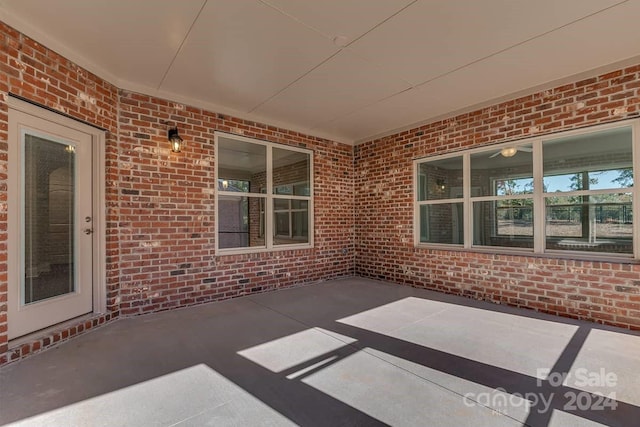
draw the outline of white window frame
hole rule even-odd
[[[224,132],[215,132],[214,137],[216,162],[214,167],[215,199],[214,215],[215,223],[215,250],[217,255],[231,255],[299,249],[309,249],[314,247],[314,187],[313,150],[251,138]],[[243,193],[223,191],[218,188],[219,146],[219,138],[231,139],[243,142],[259,145],[266,147],[266,193]],[[262,199],[265,207],[264,222],[260,227],[264,226],[264,234],[265,244],[261,246],[234,248],[219,248],[219,199],[225,196],[238,196]],[[273,193],[273,159],[272,152],[274,148],[309,154],[309,196],[279,195]],[[274,199],[304,200],[308,202],[308,242],[285,244],[275,244],[275,226],[274,222],[275,214]]]
[[[640,119],[631,119],[543,136],[529,138],[442,155],[424,158],[417,158],[413,160],[414,213],[414,246],[420,248],[452,250],[471,250],[477,252],[502,253],[522,255],[527,254],[564,258],[595,260],[612,260],[619,261],[627,259],[640,260]],[[632,204],[633,214],[633,254],[622,254],[603,252],[560,250],[546,249],[545,229],[546,225],[545,218],[546,210],[545,199],[547,194],[543,192],[543,163],[542,150],[543,142],[574,136],[583,135],[623,127],[632,127],[632,150],[634,185],[632,189],[579,190],[557,194],[563,197],[569,197],[586,194],[598,194],[631,193],[633,200]],[[420,241],[420,206],[436,204],[460,202],[460,199],[419,200],[419,167],[422,163],[456,157],[463,157],[463,198],[464,244],[425,243]],[[471,155],[478,153],[490,153],[508,147],[517,147],[529,144],[533,149],[533,168],[534,190],[533,194],[471,197]],[[533,197],[533,249],[501,246],[473,246],[473,202],[521,199],[529,199]]]

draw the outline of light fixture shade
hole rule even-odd
[[[517,152],[518,151],[517,148],[513,147],[506,147],[502,149],[501,148],[500,154],[505,157],[513,157]]]
[[[168,139],[171,145],[171,148],[172,152],[178,153],[182,151],[183,145],[184,145],[183,140],[178,133],[178,131],[177,127],[175,127],[168,130]]]

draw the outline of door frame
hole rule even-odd
[[[106,203],[105,192],[106,182],[105,131],[69,117],[63,114],[55,112],[9,95],[7,99],[9,117],[14,110],[90,135],[92,147],[92,202],[93,218],[92,227],[94,231],[92,242],[93,257],[92,274],[92,290],[93,314],[106,313]],[[20,168],[14,159],[18,159],[19,144],[11,139],[20,137],[9,127],[8,134],[8,197],[7,201],[8,227],[8,286],[13,286],[20,281],[20,260],[19,251],[21,238],[20,221],[20,196],[19,178]],[[9,340],[20,337],[12,336],[11,319],[8,318],[8,330]],[[7,301],[9,305],[16,301]]]

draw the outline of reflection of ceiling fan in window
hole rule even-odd
[[[533,150],[532,148],[528,147],[505,147],[490,156],[489,157],[489,158],[493,158],[499,155],[501,155],[504,157],[512,157],[516,155],[518,151],[527,152],[532,152]]]

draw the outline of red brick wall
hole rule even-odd
[[[640,64],[596,77],[566,85],[361,144],[355,148],[356,248],[356,274],[482,299],[535,309],[563,316],[587,319],[628,328],[640,329],[640,264],[582,261],[526,256],[497,255],[460,251],[432,250],[413,247],[413,199],[412,160],[418,158],[613,121],[640,116]]]
[[[297,285],[328,278],[353,274],[354,264],[353,237],[353,150],[350,146],[258,123],[250,122],[155,98],[122,91],[0,22],[0,365],[53,345],[122,315],[133,315]],[[106,129],[107,265],[107,314],[53,331],[19,347],[9,348],[7,337],[7,206],[7,164],[8,93],[12,93]],[[315,248],[248,255],[214,256],[214,134],[217,130],[314,150],[315,220]],[[166,121],[176,123],[187,145],[181,154],[169,152]]]
[[[88,329],[97,326],[118,315],[118,242],[116,185],[118,172],[117,163],[117,121],[118,101],[117,88],[94,75],[80,68],[73,63],[0,22],[0,365],[8,358],[15,359],[25,352],[35,351]],[[7,335],[7,206],[13,201],[7,201],[7,166],[13,161],[7,157],[8,146],[7,139],[8,117],[7,97],[9,92],[106,129],[106,169],[107,179],[106,188],[108,233],[107,238],[107,305],[108,311],[105,315],[43,338],[27,348],[17,350],[10,355],[5,354],[8,348]]]
[[[353,251],[342,254],[344,248],[350,249],[353,235],[352,170],[352,147],[222,115],[142,95],[122,91],[120,99],[120,208],[119,227],[121,247],[120,306],[123,315],[137,314],[282,288],[338,276],[353,274]],[[315,220],[315,248],[246,255],[215,256],[214,213],[214,134],[216,130],[314,150]],[[188,144],[182,153],[170,153],[166,139],[166,120],[177,122],[180,133]]]

